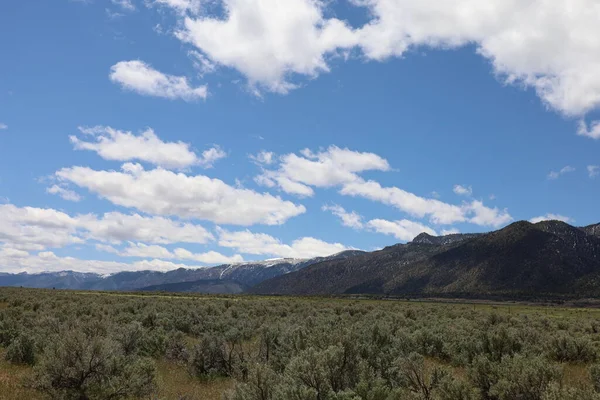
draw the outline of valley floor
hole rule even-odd
[[[319,393],[337,399],[371,399],[374,393],[385,393],[384,399],[497,399],[526,398],[535,400],[600,399],[600,315],[600,309],[576,307],[580,303],[570,303],[559,306],[445,299],[391,300],[367,298],[339,298],[247,296],[216,296],[158,293],[80,292],[10,288],[0,288],[0,399],[105,398],[119,388],[114,398],[188,399],[279,400],[302,394],[306,400]],[[88,381],[73,383],[73,371],[86,375],[85,367],[95,365]],[[417,375],[423,385],[413,385]]]

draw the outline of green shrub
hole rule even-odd
[[[125,356],[117,343],[108,339],[97,336],[91,337],[79,331],[74,331],[56,338],[49,345],[39,363],[35,368],[34,387],[53,398],[66,400],[119,399],[149,395],[155,387],[155,368],[152,361],[130,356]]]
[[[6,350],[5,359],[11,363],[20,364],[27,364],[31,365],[35,364],[36,357],[35,354],[35,344],[34,340],[30,337],[26,335],[19,335],[13,340]]]
[[[559,336],[553,337],[548,346],[549,357],[554,360],[560,362],[576,362],[585,363],[593,361],[596,359],[596,351],[590,340],[586,338],[574,337],[571,335],[563,334]]]

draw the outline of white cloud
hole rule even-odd
[[[53,186],[46,188],[46,192],[50,194],[54,194],[59,196],[65,200],[69,201],[78,202],[83,198],[80,195],[73,191],[62,187],[58,185],[51,185]]]
[[[78,127],[82,133],[93,138],[94,142],[85,141],[75,136],[69,136],[76,150],[88,150],[97,152],[103,158],[109,160],[123,161],[136,160],[144,161],[167,168],[185,168],[202,162],[190,148],[189,144],[181,142],[163,142],[149,127],[138,136],[128,131],[120,131],[107,126],[98,126],[94,127]]]
[[[348,149],[343,149],[336,146],[330,146],[327,150],[314,153],[308,149],[302,150],[302,157],[292,153],[281,156],[278,170],[265,170],[258,181],[269,186],[278,186],[285,192],[305,196],[313,196],[313,190],[308,186],[323,187],[331,187],[350,182],[360,180],[358,173],[374,170],[385,171],[390,170],[389,163],[383,158],[373,153],[352,151]]]
[[[83,244],[90,240],[117,244],[126,241],[139,241],[162,244],[181,243],[196,243],[203,244],[214,239],[213,235],[201,226],[188,223],[179,222],[160,217],[145,217],[137,214],[127,215],[116,212],[105,213],[102,217],[90,214],[71,216],[58,210],[27,207],[21,208],[11,204],[2,204],[0,208],[0,243],[7,247],[25,250],[44,250],[48,248],[59,248],[74,244]]]
[[[70,244],[78,244],[85,243],[83,239],[77,235],[79,221],[65,213],[51,209],[45,209],[29,207],[20,208],[10,204],[0,204],[0,242],[6,246],[22,250],[42,250],[49,247],[63,247]]]
[[[273,152],[263,151],[262,150],[258,154],[254,155],[250,155],[249,158],[259,165],[272,165],[275,160],[275,156]]]
[[[478,48],[478,53],[491,61],[495,72],[505,77],[508,82],[523,84],[534,88],[539,96],[550,106],[568,115],[580,115],[600,105],[600,74],[596,73],[600,64],[600,31],[597,22],[600,17],[600,10],[594,0],[534,0],[530,1],[510,0],[492,0],[484,2],[476,0],[453,0],[441,3],[429,0],[416,2],[409,0],[367,0],[362,3],[368,6],[374,17],[372,21],[360,30],[361,44],[367,56],[377,59],[401,55],[406,49],[420,45],[445,48],[452,48],[475,42]]]
[[[588,173],[590,178],[594,178],[600,175],[600,166],[594,165],[591,165],[587,166]]]
[[[168,75],[158,71],[142,61],[136,60],[130,61],[121,61],[111,67],[110,80],[119,84],[124,88],[138,93],[143,95],[161,97],[171,99],[182,99],[186,101],[191,101],[199,99],[206,99],[208,92],[207,86],[191,87],[186,77],[179,76]]]
[[[352,196],[358,196],[383,203],[394,207],[411,215],[421,218],[429,216],[432,222],[439,224],[448,224],[465,221],[465,211],[459,206],[448,204],[435,199],[429,199],[421,197],[396,187],[383,187],[376,181],[359,181],[345,184],[341,190],[341,194]]]
[[[459,184],[455,185],[454,184],[453,190],[455,194],[463,196],[471,196],[473,192],[472,187],[470,186],[457,185]]]
[[[428,217],[433,224],[450,224],[458,222],[470,222],[487,226],[499,226],[512,220],[507,211],[486,207],[479,201],[474,201],[460,205],[452,205],[436,199],[424,198],[396,187],[383,187],[377,182],[372,180],[366,181],[358,174],[367,171],[391,171],[388,161],[374,153],[358,152],[331,146],[326,150],[315,153],[308,149],[302,150],[299,155],[293,153],[284,155],[278,159],[279,163],[275,169],[265,170],[255,179],[257,183],[269,187],[277,186],[285,192],[302,196],[310,196],[314,194],[312,187],[341,187],[340,191],[341,195],[357,196],[380,202],[394,207],[415,217],[421,218]],[[467,191],[471,189],[460,188]]]
[[[348,212],[342,207],[338,205],[324,205],[322,208],[323,211],[328,211],[342,220],[342,225],[356,229],[361,229],[365,226],[362,221],[362,216],[354,211]]]
[[[446,235],[459,234],[460,232],[461,231],[455,228],[450,228],[452,229],[445,229],[441,231],[441,234],[445,236]]]
[[[202,77],[205,75],[210,74],[215,72],[218,66],[208,58],[202,54],[197,51],[193,50],[187,53],[192,59],[194,67],[197,69]]]
[[[184,243],[193,243],[204,244],[214,239],[213,235],[203,227],[199,225],[177,221],[158,216],[148,217],[137,214],[128,215],[117,212],[105,213],[101,218],[84,219],[79,223],[83,229],[88,230],[86,236],[96,240],[114,243],[119,243],[125,241],[138,241],[161,244]]]
[[[227,264],[243,262],[243,257],[238,254],[231,256],[227,256],[215,251],[210,251],[203,253],[195,253],[183,248],[177,248],[172,251],[162,246],[156,245],[149,245],[142,243],[138,243],[130,242],[128,246],[124,250],[120,251],[111,246],[96,246],[99,250],[113,253],[123,257],[132,257],[162,259],[190,260],[206,264]]]
[[[269,255],[286,258],[311,258],[321,256],[328,256],[349,249],[349,248],[339,243],[328,243],[312,237],[305,237],[295,240],[290,244],[285,244],[272,236],[262,233],[254,233],[248,230],[243,231],[231,232],[218,227],[219,245],[223,247],[233,248],[242,253],[258,255]]]
[[[600,121],[595,121],[591,122],[589,129],[586,122],[582,119],[579,123],[577,133],[581,136],[585,136],[594,139],[600,139]]]
[[[512,221],[513,219],[506,209],[502,210],[496,207],[492,208],[486,206],[480,201],[477,200],[463,206],[466,215],[469,216],[468,221],[474,224],[482,226],[486,226],[499,227]]]
[[[390,221],[382,219],[374,219],[369,221],[366,225],[367,228],[382,234],[391,235],[400,240],[405,241],[409,241],[421,233],[425,232],[436,237],[437,233],[432,228],[416,222],[407,220]]]
[[[571,166],[566,166],[561,169],[562,170],[556,171],[552,171],[548,174],[547,178],[551,180],[553,180],[557,179],[563,175],[573,172],[577,169]]]
[[[232,187],[220,180],[201,175],[189,176],[182,173],[177,173],[160,168],[146,171],[140,164],[125,163],[122,167],[122,171],[99,171],[84,167],[65,168],[56,172],[55,176],[61,181],[68,182],[87,189],[117,205],[134,208],[154,215],[174,215],[185,218],[197,218],[222,224],[249,225],[257,224],[278,225],[306,211],[305,207],[266,193],[259,193],[252,190]]]
[[[203,268],[203,266],[179,264],[168,261],[154,259],[152,260],[142,260],[131,263],[80,259],[72,257],[59,257],[55,253],[48,251],[40,252],[37,254],[30,254],[23,251],[7,248],[0,248],[0,263],[3,267],[3,272],[15,273],[26,272],[30,273],[67,271],[90,272],[103,274],[107,274],[125,271],[142,271],[146,270],[167,271],[183,268]]]
[[[218,146],[215,146],[202,152],[201,158],[198,161],[199,164],[205,168],[212,168],[217,161],[226,157],[227,157],[227,153]]]
[[[183,41],[191,43],[216,63],[236,69],[246,76],[250,85],[255,88],[258,86],[274,92],[285,93],[298,86],[290,81],[290,74],[299,74],[307,76],[316,76],[321,72],[330,70],[324,56],[329,53],[334,53],[338,48],[352,46],[356,41],[354,33],[344,22],[333,18],[325,19],[322,14],[323,5],[320,1],[306,0],[286,0],[284,4],[278,0],[224,0],[220,2],[224,9],[224,20],[203,15],[198,18],[186,17],[183,22],[183,27],[175,34]]]
[[[534,89],[543,102],[566,115],[579,116],[600,106],[600,28],[600,10],[595,0],[450,0],[442,3],[431,0],[354,0],[346,4],[365,7],[369,19],[364,25],[354,28],[333,17],[327,2],[319,0],[286,0],[285,5],[277,0],[222,0],[217,2],[224,10],[222,19],[209,14],[182,17],[182,26],[176,34],[180,39],[193,44],[213,62],[236,69],[247,77],[249,84],[284,93],[299,85],[293,82],[293,75],[312,77],[329,70],[328,57],[360,48],[367,59],[378,60],[403,56],[406,51],[416,48],[454,49],[469,44],[475,45],[478,54],[490,61],[495,74],[505,82]],[[190,9],[187,0],[159,0],[181,11]]]
[[[201,0],[154,0],[154,4],[166,6],[170,7],[177,11],[183,15],[187,12],[197,13],[200,9],[201,4]],[[148,4],[152,4],[151,0],[149,0]]]
[[[8,125],[4,124],[5,123],[0,123],[0,130],[6,130],[8,129]]]
[[[200,157],[190,149],[190,145],[181,141],[175,142],[163,142],[150,127],[137,136],[129,131],[120,131],[107,126],[98,126],[94,127],[79,127],[80,132],[94,138],[96,142],[87,142],[75,136],[69,136],[76,150],[87,150],[94,151],[107,160],[125,161],[136,160],[145,161],[166,168],[184,168],[197,165],[207,168],[211,168],[215,162],[228,156],[219,146],[215,146],[202,152]]]
[[[136,7],[135,6],[132,1],[133,0],[111,0],[112,4],[116,5],[128,11],[134,11]]]
[[[550,213],[548,214],[530,219],[531,224],[532,223],[536,223],[544,221],[556,220],[566,222],[571,222],[572,220],[571,218],[557,214]]]
[[[474,201],[460,205],[453,205],[434,199],[424,198],[396,187],[382,187],[379,183],[372,181],[359,181],[344,185],[340,192],[345,195],[358,196],[390,205],[413,216],[420,218],[429,217],[430,221],[436,224],[450,224],[458,222],[469,222],[479,225],[496,227],[511,221],[512,217],[507,211],[486,207],[481,201]]]

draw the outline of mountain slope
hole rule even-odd
[[[154,291],[177,292],[189,292],[211,294],[238,294],[243,292],[247,288],[235,281],[216,279],[211,280],[202,280],[187,282],[182,282],[149,286],[138,290],[143,291]]]
[[[425,234],[418,235],[413,242],[403,245],[398,245],[350,259],[320,263],[297,272],[265,281],[249,290],[254,293],[285,294],[324,294],[362,293],[400,295],[428,295],[485,296],[495,294],[511,295],[548,293],[578,295],[591,295],[600,294],[600,238],[587,233],[585,228],[576,228],[560,221],[545,221],[537,224],[518,222],[498,231],[486,234],[436,238]]]
[[[179,269],[167,272],[147,271],[126,271],[107,276],[90,273],[81,273],[70,271],[51,273],[29,274],[25,273],[17,274],[0,274],[0,286],[19,286],[39,288],[73,289],[80,290],[121,290],[132,291],[154,286],[174,284],[171,289],[179,287],[178,283],[221,280],[236,282],[242,288],[250,287],[267,279],[293,272],[318,262],[337,259],[345,259],[364,253],[357,250],[351,250],[325,257],[320,257],[309,259],[280,259],[234,264],[230,264],[207,268],[191,269]],[[230,288],[223,287],[224,293],[230,293]],[[212,285],[212,291],[218,286]]]

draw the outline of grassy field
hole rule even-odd
[[[600,309],[508,303],[336,298],[302,298],[106,292],[85,292],[0,288],[0,399],[102,399],[117,393],[113,398],[182,399],[282,400],[287,399],[380,400],[513,400],[599,399],[600,381]],[[86,375],[85,367],[97,363],[89,380],[72,384],[73,376]],[[421,386],[411,384],[412,373],[425,383]]]

